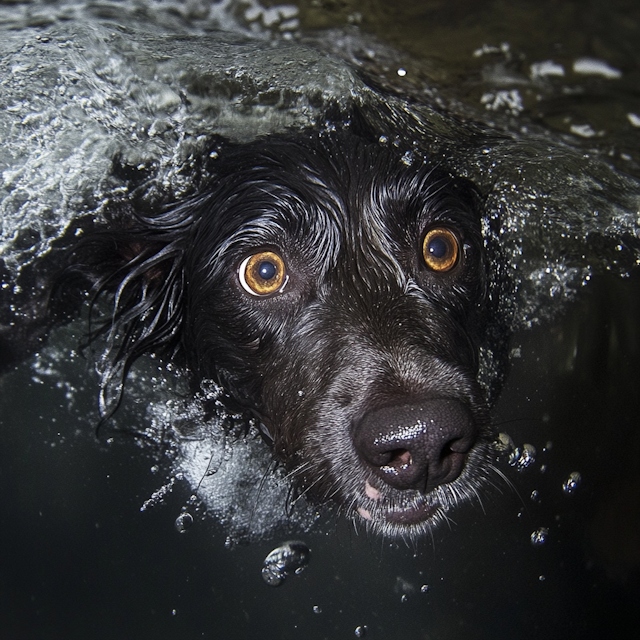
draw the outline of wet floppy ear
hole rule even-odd
[[[67,273],[83,276],[88,283],[92,297],[90,318],[92,326],[87,342],[92,342],[100,338],[103,351],[101,362],[101,391],[100,409],[104,418],[110,416],[119,405],[127,372],[138,357],[145,353],[168,354],[172,359],[180,350],[180,336],[183,319],[184,281],[184,255],[193,224],[192,211],[187,203],[154,216],[138,216],[126,227],[97,229],[89,232],[74,250]]]

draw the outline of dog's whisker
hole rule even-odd
[[[293,502],[293,504],[297,503],[300,499],[304,498],[306,494],[312,491],[313,487],[317,484],[322,481],[322,477],[318,478],[315,481],[309,485],[305,486],[305,487],[296,497]]]
[[[296,477],[301,475],[308,469],[312,467],[312,463],[309,461],[305,461],[293,469],[284,476],[283,475],[283,480],[290,480]]]
[[[257,489],[252,509],[251,510],[249,521],[249,524],[251,524],[256,512],[260,509],[258,508],[260,497],[264,489],[267,479],[273,472],[277,466],[277,461],[273,460],[268,466],[262,475],[259,483]]]

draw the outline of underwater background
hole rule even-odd
[[[96,440],[96,383],[79,348],[81,323],[54,330],[47,352],[28,360],[0,380],[0,637],[9,639],[70,638],[336,638],[401,636],[409,639],[504,638],[626,638],[640,623],[640,276],[608,262],[570,297],[533,322],[520,324],[511,343],[511,372],[493,413],[498,430],[509,434],[519,453],[500,467],[513,483],[489,492],[481,504],[465,505],[430,539],[408,544],[369,537],[328,513],[308,531],[272,531],[264,538],[245,545],[214,518],[197,516],[204,509],[187,481],[166,482],[170,461],[122,434]],[[532,134],[563,141],[624,173],[640,179],[640,6],[630,1],[384,1],[314,0],[284,5],[264,2],[126,2],[0,2],[0,27],[9,40],[26,27],[43,31],[91,16],[114,22],[135,20],[157,32],[211,33],[216,27],[261,43],[303,41],[355,64],[377,78],[382,90],[438,101],[465,118],[478,117],[509,129],[518,141]],[[276,589],[266,585],[260,572],[266,555],[292,536],[312,549],[308,566]],[[146,398],[134,394],[117,421],[138,421]],[[174,523],[187,505],[196,518],[186,532],[180,534]],[[562,174],[549,178],[549,193],[564,187]],[[154,362],[137,375],[152,379]]]

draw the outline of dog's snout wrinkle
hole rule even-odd
[[[425,493],[439,485],[454,481],[461,473],[468,453],[475,443],[477,428],[470,411],[461,401],[451,398],[426,399],[419,403],[403,403],[384,407],[366,414],[356,426],[354,434],[354,445],[362,461],[378,478],[391,487],[400,490],[416,490]]]

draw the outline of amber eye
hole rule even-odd
[[[434,271],[441,272],[445,272],[451,269],[457,264],[459,253],[459,243],[456,237],[452,232],[445,228],[434,228],[427,232],[423,242],[423,257],[427,266]]]
[[[284,261],[279,255],[271,251],[265,251],[250,256],[241,263],[239,270],[239,279],[242,286],[248,293],[257,296],[266,296],[281,291],[284,287],[288,279],[286,273]]]

